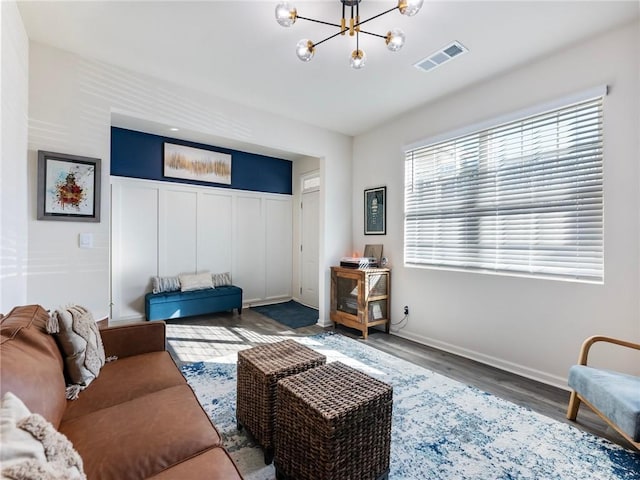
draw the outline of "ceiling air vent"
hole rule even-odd
[[[463,45],[456,41],[455,41],[450,44],[435,52],[414,64],[416,68],[426,71],[432,70],[454,58],[468,51]]]

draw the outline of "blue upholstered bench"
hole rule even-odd
[[[147,293],[145,297],[145,311],[147,320],[164,320],[219,312],[236,309],[241,315],[242,305],[242,289],[232,285],[213,288],[183,292],[179,291],[158,293]]]
[[[567,418],[575,421],[580,403],[585,403],[610,425],[629,441],[635,448],[640,449],[640,377],[624,373],[587,366],[587,358],[590,347],[595,343],[602,341],[640,350],[640,344],[620,340],[601,336],[595,336],[587,339],[583,344],[577,366],[573,365],[569,370],[568,385],[573,389],[567,413]]]

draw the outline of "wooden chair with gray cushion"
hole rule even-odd
[[[589,351],[592,345],[597,342],[605,342],[634,349],[640,350],[640,344],[603,336],[593,336],[586,339],[582,346],[577,365],[573,365],[569,371],[568,385],[573,389],[567,412],[567,419],[575,421],[581,401],[589,407],[633,445],[636,449],[640,450],[640,377],[630,374],[592,367],[587,365]]]

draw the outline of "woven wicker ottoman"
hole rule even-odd
[[[276,478],[280,480],[372,480],[388,478],[390,456],[392,401],[392,387],[337,361],[284,379],[279,382],[276,412],[275,457]]]
[[[262,345],[238,352],[237,371],[237,387],[236,416],[239,429],[246,427],[264,451],[265,463],[270,464],[273,459],[273,436],[275,417],[276,389],[278,380],[326,363],[326,357],[292,339],[279,342]]]

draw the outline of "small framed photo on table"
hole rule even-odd
[[[101,163],[100,159],[43,151],[38,151],[37,208],[37,220],[73,221],[80,222],[100,222],[100,183]]]
[[[364,192],[364,218],[364,231],[365,235],[386,235],[386,187],[376,187],[378,188],[366,189]]]

